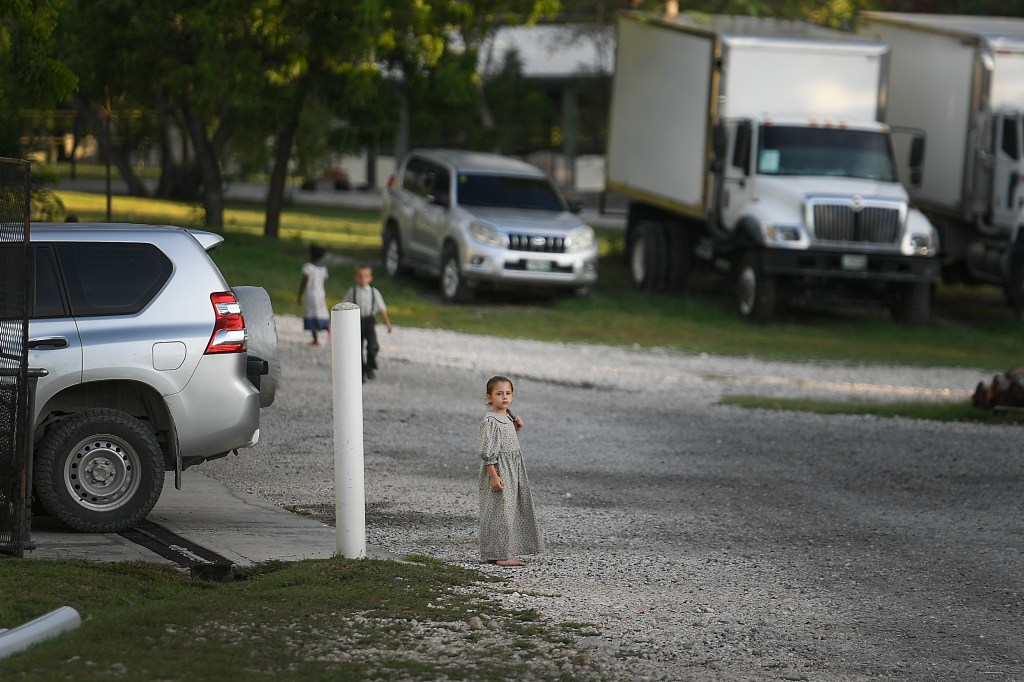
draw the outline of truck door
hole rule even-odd
[[[1017,112],[1000,112],[993,115],[990,156],[992,162],[991,219],[993,226],[1005,230],[1013,230],[1020,222],[1024,190],[1021,186],[1022,162],[1022,137],[1021,114]]]
[[[721,225],[726,229],[731,229],[742,216],[753,190],[752,170],[751,166],[755,142],[752,123],[748,120],[726,125],[728,146],[725,167],[723,172],[724,180],[718,209]]]

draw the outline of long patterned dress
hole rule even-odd
[[[479,479],[480,505],[480,549],[482,561],[509,559],[518,555],[535,554],[542,551],[543,544],[535,513],[530,485],[514,425],[507,415],[489,412],[481,422],[479,436],[480,455],[482,460]],[[505,488],[501,493],[492,490],[486,467],[489,463],[495,465]]]
[[[325,281],[330,277],[326,266],[306,262],[302,268],[302,273],[306,278],[306,283],[303,295],[303,330],[317,331],[330,329],[330,317],[326,302]]]

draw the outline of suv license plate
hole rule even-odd
[[[552,268],[552,265],[550,261],[545,261],[527,260],[525,263],[525,270],[539,272],[550,272]]]
[[[841,266],[843,270],[859,271],[863,271],[867,269],[867,256],[862,254],[843,254],[841,260]]]

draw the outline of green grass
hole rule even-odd
[[[793,399],[743,395],[731,395],[720,399],[719,404],[738,406],[751,409],[760,409],[809,412],[823,414],[871,415],[888,418],[899,417],[939,421],[955,421],[997,424],[1024,424],[1024,413],[1011,411],[996,411],[977,408],[966,402],[909,401],[904,402],[834,401],[801,398]]]
[[[966,366],[1001,372],[1021,363],[1024,328],[1004,304],[1001,293],[991,287],[941,287],[936,296],[931,324],[921,329],[894,325],[880,306],[826,306],[782,310],[777,321],[765,326],[747,324],[734,312],[730,285],[713,277],[695,280],[690,295],[644,293],[632,290],[622,261],[623,239],[620,230],[598,230],[602,253],[599,284],[589,298],[562,297],[546,299],[519,294],[483,295],[472,305],[454,306],[441,304],[433,281],[412,278],[390,281],[379,274],[375,282],[386,298],[392,322],[402,326],[439,328],[532,339],[673,348],[685,351],[782,359],[897,363],[925,366]],[[309,242],[323,243],[331,252],[328,300],[336,303],[350,284],[355,262],[380,260],[379,214],[371,211],[289,206],[282,217],[281,238],[272,241],[262,238],[263,208],[257,204],[230,203],[225,210],[226,242],[212,254],[231,284],[259,284],[269,291],[277,313],[300,314],[296,294]],[[200,209],[187,204],[116,196],[113,200],[114,221],[176,224],[201,228]],[[67,208],[84,220],[102,220],[105,215],[105,196],[59,191]]]
[[[163,565],[136,563],[103,564],[76,560],[55,561],[41,560],[0,561],[0,627],[14,627],[59,607],[72,606],[83,616],[81,627],[0,661],[0,679],[153,680],[297,679],[310,680],[520,679],[531,676],[532,663],[511,658],[492,638],[510,642],[521,650],[564,648],[572,643],[561,627],[542,623],[537,612],[506,610],[488,596],[496,588],[483,573],[428,560],[409,562],[335,559],[263,564],[241,573],[237,581],[213,582],[192,579]],[[456,631],[450,638],[461,645],[457,653],[432,650],[420,625],[430,620],[436,628]],[[497,630],[471,631],[466,622],[481,613],[498,623]]]

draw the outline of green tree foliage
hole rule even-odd
[[[268,1],[261,6],[258,25],[258,42],[263,59],[262,70],[265,75],[251,96],[269,103],[274,114],[268,123],[272,129],[274,150],[264,232],[269,238],[278,236],[286,181],[296,143],[300,136],[307,108],[319,104],[326,107],[342,88],[340,84],[348,81],[367,64],[379,22],[379,8],[376,0],[351,0],[342,4],[332,0],[293,0],[283,3]],[[300,159],[307,168],[313,166],[307,145],[307,153]],[[327,131],[333,122],[329,120],[319,120],[321,131]]]
[[[57,20],[57,11],[53,3],[46,0],[3,0],[0,4],[0,155],[21,158],[26,152],[21,143],[24,122],[21,115],[24,110],[38,108],[52,110],[57,102],[67,97],[74,89],[77,79],[72,70],[48,52],[48,44]]]
[[[486,101],[482,80],[477,73],[478,56],[481,45],[503,25],[531,24],[543,18],[553,17],[561,6],[557,0],[450,0],[431,3],[402,0],[382,0],[384,27],[376,46],[376,57],[397,80],[399,138],[396,144],[396,156],[401,157],[411,144],[437,144],[470,145],[477,140],[475,129],[492,130],[495,126],[494,116]]]

